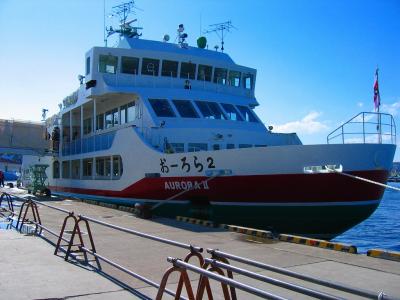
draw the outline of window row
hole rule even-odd
[[[108,156],[104,157],[100,157],[90,158],[79,160],[62,161],[62,164],[58,161],[53,162],[53,178],[57,178],[72,179],[112,179],[114,180],[119,179],[123,172],[123,167],[122,160],[120,156]]]
[[[135,102],[131,102],[127,104],[119,107],[117,107],[100,114],[96,115],[96,130],[101,130],[106,129],[122,124],[128,123],[134,121],[136,112],[135,107]],[[85,127],[85,120],[84,125]]]
[[[212,119],[216,119],[237,121],[258,122],[258,120],[248,106],[236,105],[236,106],[226,103],[219,104],[215,102],[205,101],[176,100],[175,100],[171,100],[172,103],[181,118],[200,118],[198,110],[204,118]],[[148,99],[155,113],[159,117],[177,117],[169,101],[165,99]]]
[[[209,65],[197,64],[199,65],[189,62],[181,62],[169,60],[162,60],[151,58],[142,58],[140,74],[154,76],[161,76],[177,78],[179,74],[179,78],[211,82],[224,85],[228,85],[236,87],[242,87],[246,89],[253,89],[254,85],[254,75],[250,73],[243,73],[239,71],[231,70],[224,68],[214,67]],[[98,72],[105,73],[116,74],[117,72],[119,59],[121,60],[120,73],[139,75],[139,64],[140,58],[125,56],[99,55],[99,59]],[[90,58],[88,56],[86,67],[86,73],[89,73]],[[178,70],[180,71],[178,75]]]
[[[223,149],[233,149],[237,148],[241,149],[243,148],[262,147],[266,147],[266,145],[239,144],[236,145],[232,143],[224,144],[213,144],[209,145],[208,143],[188,143],[186,146],[187,147],[186,151],[189,152],[193,152],[213,150],[215,151]],[[168,153],[181,153],[185,152],[185,147],[185,143],[167,143],[165,146],[165,152]]]

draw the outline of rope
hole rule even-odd
[[[400,188],[395,187],[385,184],[368,179],[358,176],[346,173],[341,172],[334,169],[331,169],[326,166],[326,170],[327,170],[330,172],[338,174],[366,182],[380,186],[397,191],[400,191]]]

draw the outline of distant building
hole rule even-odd
[[[4,153],[9,154],[38,154],[42,153],[48,149],[50,144],[49,135],[44,124],[39,122],[8,120],[0,119],[0,155]]]

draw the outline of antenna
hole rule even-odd
[[[208,25],[212,28],[203,32],[206,34],[214,32],[215,32],[220,39],[221,41],[221,51],[224,52],[224,32],[230,32],[230,29],[235,28],[233,29],[237,29],[237,28],[233,26],[231,21],[227,21],[225,22]]]
[[[133,37],[137,38],[143,34],[140,33],[139,35],[138,30],[144,29],[141,27],[134,27],[129,24],[137,21],[137,18],[130,21],[126,21],[130,13],[135,14],[135,10],[142,10],[135,5],[135,1],[131,0],[131,1],[112,7],[113,14],[110,15],[110,17],[115,17],[116,15],[119,19],[119,25],[120,29],[113,29],[113,27],[106,28],[107,32],[107,38],[113,34],[118,32],[122,36],[126,36],[131,38]]]

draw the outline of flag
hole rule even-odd
[[[374,102],[375,110],[379,110],[380,102],[379,84],[378,83],[378,70],[377,68],[375,74],[374,91]]]

